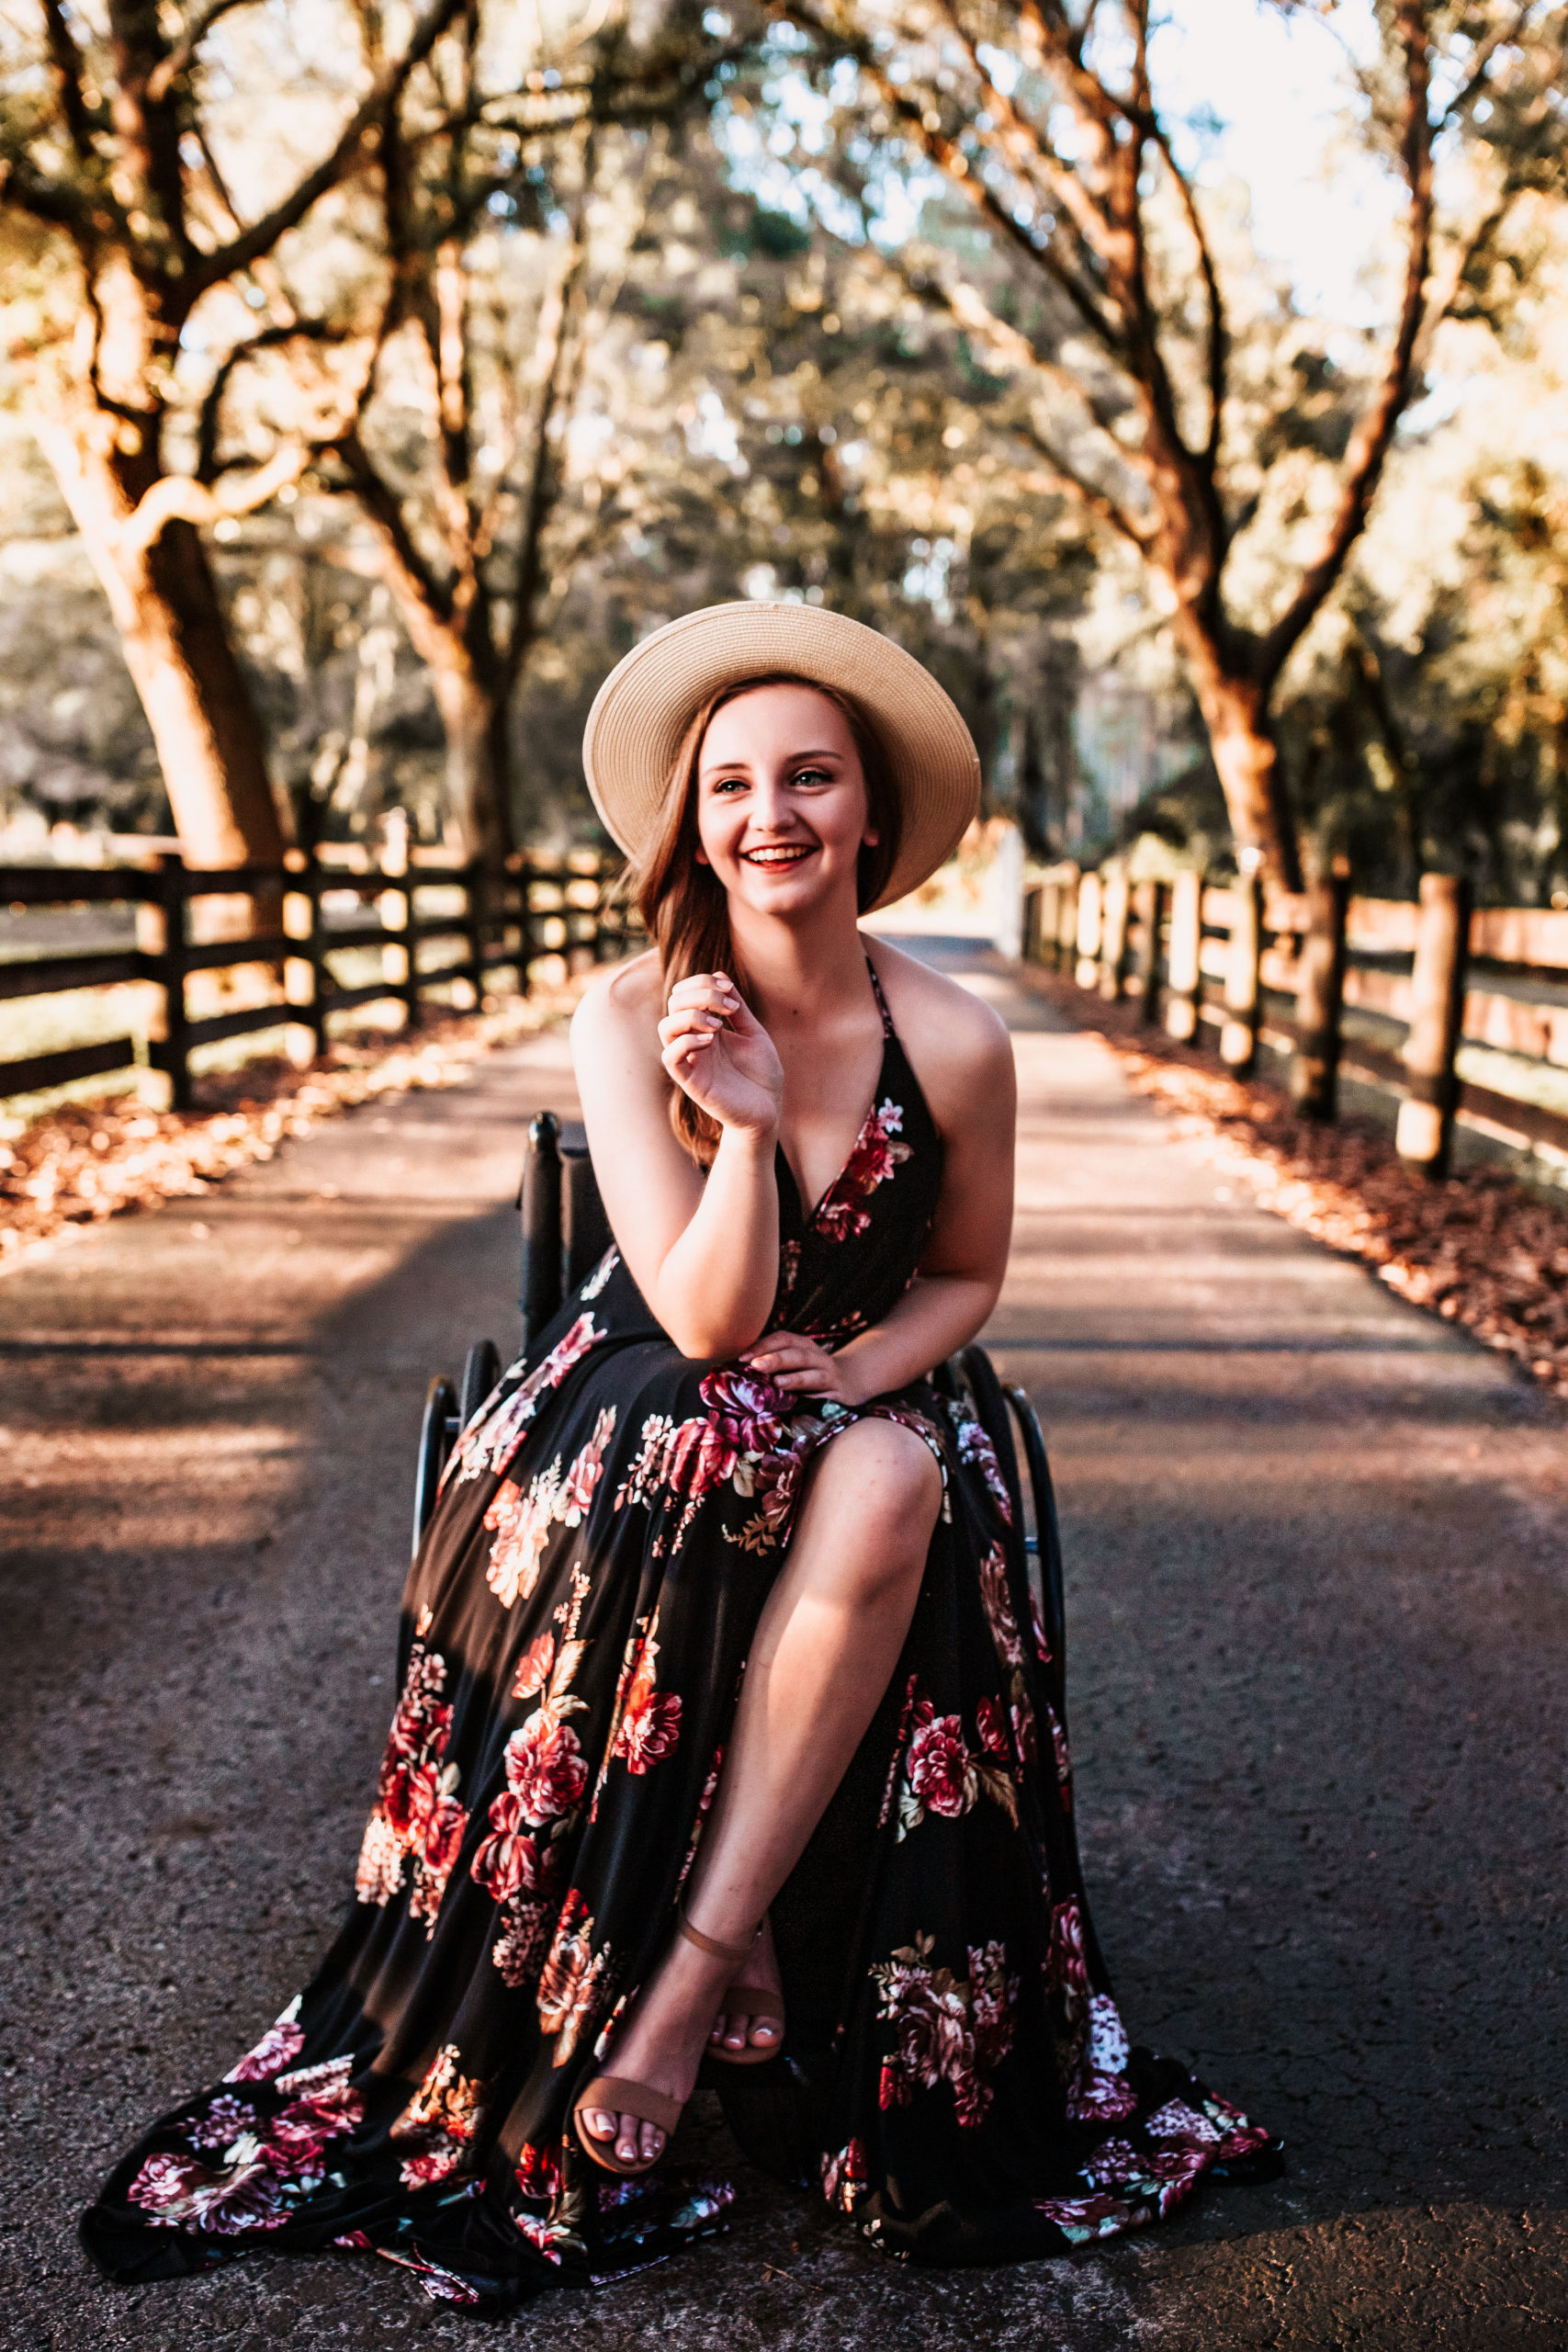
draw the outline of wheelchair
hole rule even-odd
[[[543,1111],[531,1121],[515,1205],[522,1224],[519,1303],[525,1351],[607,1250],[613,1239],[596,1183],[583,1128]],[[1065,1673],[1066,1636],[1061,1551],[1052,1482],[1043,1432],[1026,1390],[1000,1380],[984,1347],[973,1342],[935,1371],[932,1384],[950,1399],[967,1394],[980,1424],[996,1451],[1017,1524],[1022,1524],[1031,1587],[1059,1685]],[[469,1346],[459,1382],[440,1372],[428,1385],[416,1462],[412,1547],[416,1553],[433,1510],[443,1470],[459,1434],[501,1377],[502,1357],[494,1342],[486,1337]]]

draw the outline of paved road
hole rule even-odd
[[[955,2352],[984,2348],[1465,2347],[1472,2352],[1568,2346],[1562,1889],[1568,1476],[1561,1415],[1461,1338],[1241,1201],[1122,1088],[1111,1057],[976,956],[948,955],[1013,1023],[1024,1094],[1017,1249],[991,1343],[1041,1405],[1065,1509],[1080,1814],[1099,1923],[1134,2032],[1182,2054],[1288,2136],[1293,2168],[1273,2189],[1217,2192],[1174,2226],[1103,2253],[991,2273],[908,2275],[846,2244],[807,2205],[750,2178],[729,2238],[602,2294],[542,2303],[506,2331],[521,2346]],[[495,1057],[463,1091],[369,1106],[202,1200],[107,1226],[0,1286],[12,1552],[6,1582],[1,2344],[62,2352],[217,2352],[473,2340],[380,2265],[265,2261],[136,2296],[98,2283],[75,2251],[71,2216],[97,2175],[150,2113],[222,2069],[309,1970],[340,1905],[386,1723],[413,1436],[425,1373],[479,1330],[513,1336],[512,1191],[524,1117],[540,1102],[573,1107],[561,1041],[547,1036]]]

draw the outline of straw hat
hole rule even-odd
[[[979,763],[969,731],[952,700],[922,665],[888,638],[840,614],[803,605],[743,601],[700,609],[666,625],[637,644],[605,679],[590,711],[582,744],[585,775],[598,814],[616,843],[630,855],[641,848],[657,820],[671,762],[693,716],[711,694],[750,676],[784,671],[834,687],[853,698],[883,744],[900,796],[902,820],[899,855],[877,905],[886,905],[918,887],[951,854],[979,808]]]

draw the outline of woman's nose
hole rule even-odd
[[[793,820],[794,812],[783,782],[763,777],[758,780],[753,791],[750,813],[751,825],[756,831],[773,832],[784,831]]]

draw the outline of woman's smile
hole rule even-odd
[[[741,850],[739,854],[741,861],[767,870],[779,870],[797,865],[815,853],[818,843],[797,842],[782,843],[759,843]]]

